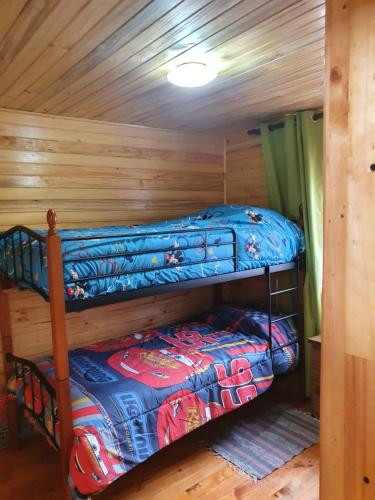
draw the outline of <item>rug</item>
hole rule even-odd
[[[259,410],[249,408],[249,417],[242,418],[237,421],[231,422],[225,427],[217,421],[205,439],[209,448],[255,480],[263,478],[284,464],[310,446],[319,442],[319,421],[309,414],[297,410],[286,405],[277,405]]]

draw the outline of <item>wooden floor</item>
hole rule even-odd
[[[248,477],[232,467],[223,459],[216,456],[200,442],[203,430],[199,430],[173,444],[127,474],[95,498],[99,500],[109,499],[120,500],[178,500],[182,499],[221,500],[256,500],[279,499],[317,500],[319,496],[318,488],[319,478],[319,445],[311,447],[266,478],[255,484]],[[59,500],[60,481],[57,455],[40,436],[24,441],[21,448],[18,452],[0,451],[0,499],[5,500]],[[228,425],[238,412],[222,418],[222,425]],[[260,398],[252,404],[267,404],[267,399]],[[252,411],[248,406],[238,411],[243,412]]]

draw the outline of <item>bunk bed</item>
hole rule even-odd
[[[196,427],[246,402],[267,389],[275,375],[293,369],[298,360],[298,335],[301,341],[300,272],[303,262],[303,233],[297,224],[269,210],[240,206],[212,207],[182,219],[141,226],[56,231],[56,213],[50,209],[47,214],[48,232],[17,226],[0,235],[0,259],[1,287],[0,291],[1,327],[5,373],[25,411],[59,451],[64,478],[74,469],[72,484],[80,484],[80,493],[88,494],[99,490],[162,447]],[[85,347],[68,352],[65,313],[172,291],[210,285],[220,285],[225,282],[265,275],[267,286],[266,312],[222,306],[210,312],[198,322],[156,329]],[[101,391],[90,393],[90,383],[80,369],[89,358],[95,366],[110,366],[112,372],[124,376],[138,402],[149,415],[156,410],[164,419],[164,426],[154,422],[158,442],[139,458],[130,458],[108,430],[113,423],[104,409],[98,428],[87,435],[77,424],[71,402],[87,398],[98,403],[89,410],[98,415],[106,400],[113,399]],[[11,283],[36,290],[50,305],[54,359],[33,361],[13,355],[10,317],[4,290]],[[193,398],[200,413],[195,424],[184,430],[171,431],[165,422],[175,419],[181,398]],[[251,372],[248,384],[238,383],[240,400],[233,403],[196,396],[218,387],[231,387],[239,376]],[[290,292],[294,297],[294,309],[288,314],[275,314],[272,298]],[[272,289],[272,274],[293,270],[295,277],[294,286],[276,290]],[[10,441],[15,446],[17,435],[17,404],[11,400],[8,406]],[[139,360],[157,356],[161,371],[139,370]],[[227,352],[223,359],[210,353],[223,345],[237,347]],[[87,474],[84,464],[91,452],[96,461],[96,469]],[[132,401],[125,399],[117,402],[131,416]],[[160,390],[168,386],[175,389],[174,396],[168,392],[161,399]],[[241,364],[244,359],[251,362],[247,371]],[[142,413],[135,416],[142,431]],[[148,408],[146,398],[151,398],[155,403]],[[104,377],[108,392],[112,382]],[[233,373],[226,371],[228,366],[234,366]],[[173,375],[173,384],[164,382]],[[209,367],[217,375],[213,380]],[[297,334],[292,323],[294,319],[297,325]]]

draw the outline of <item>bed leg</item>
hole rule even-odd
[[[71,500],[72,498],[68,480],[71,446],[66,446],[62,441],[60,444],[60,470],[62,490],[63,494],[62,495],[63,500]]]

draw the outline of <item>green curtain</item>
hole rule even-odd
[[[302,111],[292,115],[285,117],[283,121],[283,127],[273,128],[266,124],[261,124],[261,134],[262,148],[265,164],[268,195],[270,208],[282,213],[289,218],[297,219],[301,202],[303,208],[306,249],[306,272],[304,290],[304,323],[306,363],[306,392],[309,392],[310,369],[309,352],[306,339],[320,333],[321,308],[323,224],[323,119],[314,120],[314,111]]]

